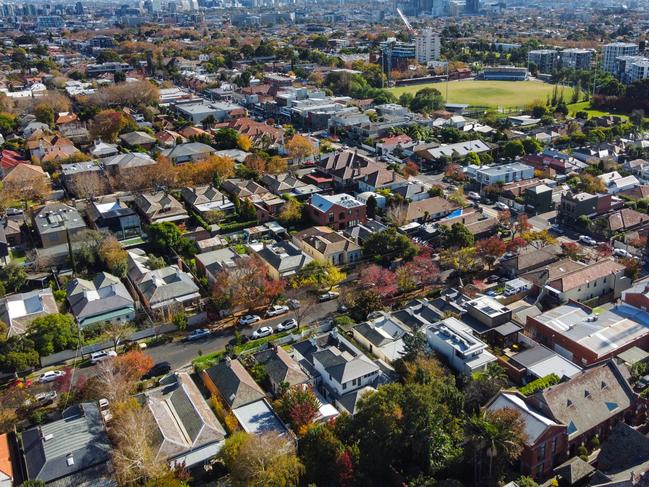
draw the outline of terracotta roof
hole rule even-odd
[[[649,215],[637,211],[630,208],[625,208],[609,215],[608,219],[610,230],[614,232],[620,230],[624,230],[632,228],[649,220]]]
[[[412,221],[423,217],[427,214],[431,216],[441,213],[449,213],[459,207],[458,206],[442,197],[437,196],[435,197],[426,199],[411,203],[407,205],[406,221]]]
[[[0,471],[10,478],[10,479],[14,479],[13,466],[11,459],[11,450],[7,433],[0,435]]]
[[[605,259],[581,269],[576,270],[548,283],[548,286],[559,291],[565,292],[578,287],[587,283],[612,274],[616,273],[625,269],[623,265],[611,259]]]

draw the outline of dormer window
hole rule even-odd
[[[585,390],[584,393],[584,397],[586,398],[590,397],[590,394],[588,390]]]

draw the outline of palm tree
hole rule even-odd
[[[472,445],[476,470],[474,479],[478,478],[478,467],[482,468],[482,461],[477,462],[479,453],[481,459],[483,454],[489,458],[488,479],[492,484],[494,480],[494,461],[498,460],[510,463],[518,459],[522,452],[526,439],[524,422],[517,411],[507,408],[495,411],[485,410],[469,419],[467,426],[467,439]]]

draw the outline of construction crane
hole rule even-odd
[[[416,31],[415,31],[406,17],[400,9],[401,8],[396,8],[397,12],[399,16],[403,22],[407,30],[412,36],[416,35]]]

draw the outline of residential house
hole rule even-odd
[[[624,170],[628,172],[637,177],[640,181],[645,182],[649,181],[649,161],[642,159],[633,159],[635,160],[626,161],[623,165]]]
[[[258,352],[254,356],[256,363],[264,367],[270,383],[273,394],[277,396],[288,387],[300,386],[310,383],[311,379],[302,369],[300,366],[282,346],[274,346]]]
[[[411,329],[390,313],[380,312],[379,316],[373,318],[352,327],[351,331],[355,340],[372,355],[387,363],[393,362],[401,358],[405,353],[405,347],[403,337],[407,334],[411,332]]]
[[[20,153],[12,150],[6,149],[2,149],[0,152],[0,174],[3,178],[7,176],[14,168],[20,164],[29,164],[29,161],[25,160]]]
[[[266,395],[259,385],[255,381],[238,359],[227,359],[207,369],[202,371],[201,375],[204,385],[211,394],[216,395],[230,408],[233,409],[264,399]]]
[[[11,487],[18,481],[17,476],[18,473],[16,468],[18,463],[16,456],[15,448],[13,448],[13,442],[10,438],[9,433],[4,433],[0,435],[0,487]]]
[[[454,317],[450,317],[426,326],[425,333],[429,347],[436,353],[443,357],[454,370],[468,376],[475,372],[483,370],[491,363],[497,362],[497,358],[487,350],[487,345],[479,339],[474,336],[471,327]]]
[[[118,199],[114,199],[107,197],[106,199],[89,201],[86,207],[87,215],[91,223],[96,229],[110,232],[120,241],[139,237],[142,233],[140,217],[134,210]]]
[[[24,334],[33,320],[46,315],[58,313],[59,310],[51,288],[31,291],[25,293],[9,295],[0,299],[0,318],[8,327],[7,337]]]
[[[69,195],[79,198],[90,198],[105,194],[109,191],[109,184],[108,180],[105,176],[102,166],[94,162],[77,162],[68,164],[61,164],[62,181]]]
[[[388,227],[379,222],[369,218],[367,221],[354,226],[345,228],[343,231],[343,235],[360,245],[362,245],[372,234],[381,232],[388,229]]]
[[[387,168],[385,164],[379,163],[369,158],[348,150],[332,153],[328,158],[316,163],[317,171],[331,177],[333,185],[339,190],[354,190],[358,186],[359,191],[374,191],[380,188],[392,189],[407,184],[405,179]]]
[[[428,192],[429,190],[429,186],[419,183],[410,182],[406,185],[395,188],[392,192],[395,195],[401,196],[405,200],[414,202],[430,198],[431,197]]]
[[[139,194],[135,200],[135,205],[142,216],[148,223],[171,222],[178,224],[183,224],[189,219],[189,215],[183,205],[170,194],[163,191],[157,192],[150,192]]]
[[[317,226],[305,230],[294,235],[292,241],[303,251],[314,259],[321,262],[326,262],[335,265],[354,264],[362,258],[362,248],[356,243],[348,239],[344,236],[328,227],[322,226]]]
[[[195,255],[196,265],[199,274],[206,276],[210,285],[213,285],[216,281],[216,277],[218,273],[224,270],[229,270],[235,268],[251,256],[245,254],[240,254],[234,250],[228,247],[206,252]]]
[[[157,140],[158,144],[166,148],[172,147],[178,144],[185,144],[188,140],[179,133],[169,129],[158,131],[155,136]]]
[[[132,148],[141,148],[150,150],[154,147],[157,141],[156,138],[150,135],[147,132],[139,131],[125,133],[120,135],[119,138],[123,145]]]
[[[603,174],[597,177],[604,183],[606,190],[609,194],[615,194],[632,188],[640,184],[639,180],[634,175],[624,176],[620,175],[616,170],[612,172]]]
[[[54,162],[61,161],[68,158],[81,152],[75,147],[73,142],[66,138],[58,135],[50,135],[40,132],[35,133],[27,140],[25,145],[30,154],[30,156],[40,162]]]
[[[28,429],[21,434],[21,449],[27,479],[34,482],[40,481],[48,485],[83,485],[108,483],[111,476],[111,466],[112,449],[100,411],[95,403],[85,402],[67,408],[63,411],[61,419]]]
[[[607,258],[593,263],[589,265],[561,275],[555,279],[546,283],[542,292],[542,296],[547,296],[552,300],[557,302],[580,301],[586,301],[595,299],[616,299],[621,296],[622,291],[629,288],[632,283],[630,278],[625,275],[625,266],[611,258]]]
[[[623,233],[629,231],[646,230],[649,225],[649,215],[637,211],[631,208],[624,208],[604,216],[608,225],[609,236],[617,233]]]
[[[10,186],[18,188],[28,185],[34,187],[41,186],[37,183],[38,179],[44,188],[50,188],[50,179],[49,174],[44,171],[40,166],[24,163],[18,163],[3,179],[3,184],[6,186]]]
[[[454,212],[460,209],[458,205],[442,197],[437,196],[435,197],[409,202],[400,206],[395,216],[401,225],[405,223],[431,221],[439,220],[450,215]]]
[[[148,256],[140,249],[133,249],[128,251],[128,278],[136,289],[143,305],[152,310],[163,310],[195,303],[200,299],[199,289],[193,281],[190,275],[182,271],[175,265],[168,266],[155,270],[151,270],[148,264]]]
[[[307,206],[307,210],[310,217],[315,224],[321,226],[328,225],[337,230],[356,225],[366,221],[366,205],[345,193],[333,195],[326,195],[316,194],[312,196]]]
[[[501,391],[486,404],[485,409],[489,411],[495,411],[506,409],[516,411],[524,423],[526,437],[523,451],[521,455],[520,464],[521,472],[536,479],[545,479],[555,467],[565,458],[568,445],[566,430],[566,426],[544,415],[528,404],[526,397],[517,392],[509,392]]]
[[[271,244],[265,244],[251,245],[250,248],[254,252],[262,259],[267,266],[270,274],[274,279],[278,279],[291,276],[296,274],[305,266],[314,260],[313,258],[301,251],[297,246],[290,242],[286,241],[281,241]]]
[[[90,154],[92,158],[97,159],[103,159],[115,156],[119,154],[118,145],[104,142],[99,139],[94,141],[93,147],[90,150]]]
[[[465,141],[451,144],[442,145],[438,147],[424,149],[417,152],[418,155],[424,159],[430,161],[435,161],[445,157],[452,158],[462,158],[471,153],[479,154],[492,151],[492,148],[487,144],[479,139],[469,141]]]
[[[135,303],[125,286],[119,278],[105,272],[96,275],[92,281],[76,278],[70,281],[67,286],[67,299],[70,309],[81,329],[94,324],[105,323],[126,323],[135,319]]]
[[[243,117],[228,122],[226,126],[237,131],[240,135],[244,135],[250,138],[255,147],[271,149],[276,149],[283,153],[284,135],[284,130],[273,126],[263,122],[259,122],[247,117]]]
[[[561,249],[559,245],[551,245],[538,249],[532,246],[528,246],[514,253],[508,253],[503,256],[500,261],[500,266],[507,275],[513,278],[552,264],[560,259]]]
[[[77,209],[63,203],[55,202],[44,206],[33,215],[33,221],[36,231],[40,238],[43,249],[66,243],[68,239],[79,233],[87,228],[86,224]]]
[[[510,348],[506,354],[507,359],[504,365],[510,378],[520,384],[526,384],[534,380],[543,378],[549,375],[554,374],[562,380],[568,379],[580,373],[583,369],[561,355],[538,343],[526,336],[519,336],[519,351],[516,353]]]
[[[199,186],[192,188],[182,188],[181,196],[186,203],[195,211],[204,218],[209,212],[219,212],[225,215],[232,214],[235,210],[234,204],[212,185]]]
[[[494,166],[469,166],[466,174],[480,184],[486,186],[501,183],[506,184],[515,181],[530,179],[534,178],[534,168],[525,164],[518,162],[515,162],[506,164]]]
[[[171,148],[161,151],[161,154],[169,159],[174,164],[180,164],[188,162],[194,162],[205,159],[215,153],[215,149],[208,145],[198,142],[187,142],[189,143],[179,144]]]
[[[611,358],[635,346],[643,348],[649,344],[649,313],[625,303],[620,304],[600,312],[574,302],[555,307],[536,316],[526,316],[526,334],[535,340],[581,366],[589,366]]]
[[[264,174],[261,179],[261,183],[274,194],[279,196],[290,195],[300,200],[304,200],[309,198],[309,196],[322,191],[322,189],[312,184],[308,184],[288,173],[274,175],[270,174]]]
[[[222,182],[221,189],[229,194],[233,197],[238,197],[239,199],[250,198],[254,196],[261,196],[268,193],[268,190],[254,181],[245,179],[232,178],[234,179],[228,179]]]
[[[164,385],[152,390],[147,391],[141,395],[144,405],[151,413],[154,419],[155,439],[153,445],[156,460],[189,468],[204,465],[220,451],[223,445],[226,433],[198,388],[187,372],[174,373],[173,382],[165,381]]]
[[[108,175],[115,177],[127,177],[130,171],[139,168],[150,166],[157,164],[155,160],[148,154],[137,152],[130,153],[124,153],[102,159],[102,163]]]
[[[582,192],[578,193],[567,192],[561,195],[560,204],[558,208],[558,217],[559,221],[565,224],[574,226],[579,221],[579,217],[583,215],[587,216],[591,219],[595,217],[623,207],[623,201],[611,194],[591,194]]]
[[[199,124],[210,117],[216,122],[222,122],[233,119],[244,117],[247,115],[247,111],[240,105],[224,102],[207,102],[201,99],[191,100],[191,101],[174,103],[173,107],[179,115],[194,124]]]

